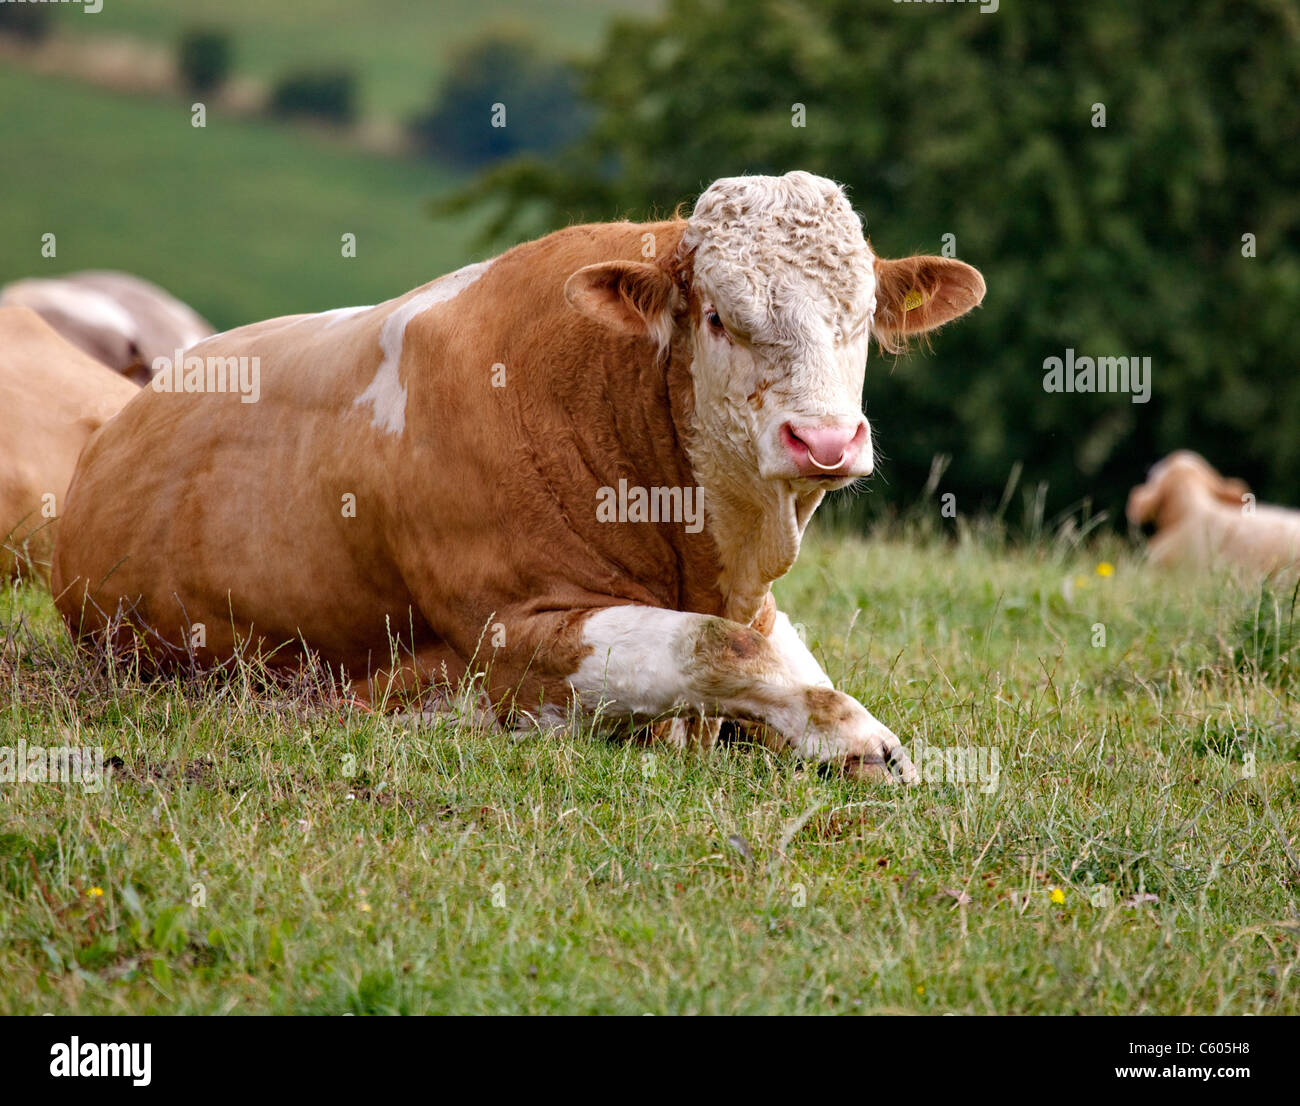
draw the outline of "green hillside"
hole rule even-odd
[[[267,4],[261,0],[227,0],[219,5],[194,5],[171,0],[131,0],[130,4],[107,1],[100,12],[91,16],[70,5],[57,11],[59,31],[84,35],[125,34],[167,43],[175,42],[185,29],[196,26],[229,28],[236,39],[236,71],[269,80],[290,68],[342,61],[360,76],[362,101],[366,111],[405,117],[427,102],[450,50],[494,27],[509,26],[523,29],[548,49],[565,54],[590,50],[600,39],[611,14],[653,12],[662,6],[659,0],[552,0],[544,5],[527,0],[480,0],[468,10],[464,0],[370,0],[362,6],[348,0],[314,0],[288,5]]]
[[[209,116],[207,128],[192,128],[186,104],[109,93],[66,81],[0,70],[0,147],[17,193],[0,205],[0,281],[94,267],[118,268],[155,280],[203,312],[220,328],[274,315],[385,299],[471,260],[472,220],[433,221],[426,203],[452,180],[431,166],[356,153],[325,137],[268,123]],[[345,261],[340,246],[344,232],[357,235],[357,258]],[[57,258],[40,257],[41,235],[57,235]]]

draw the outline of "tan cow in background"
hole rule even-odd
[[[498,717],[559,722],[572,707],[638,722],[674,715],[754,721],[771,745],[868,775],[916,776],[896,736],[853,698],[837,691],[773,600],[769,585],[793,565],[807,522],[825,494],[872,472],[873,447],[861,404],[869,338],[893,345],[969,311],[985,293],[980,273],[955,259],[876,257],[839,186],[806,173],[721,179],[703,193],[688,220],[572,226],[377,305],[273,320],[227,332],[197,346],[94,439],[78,467],[54,560],[57,604],[75,635],[149,649],[154,660],[225,664],[244,645],[278,665],[300,665],[304,647],[351,676],[359,694],[380,698],[395,685],[434,697],[476,672]],[[140,639],[118,617],[151,630]]]
[[[81,451],[92,434],[139,392],[135,386],[63,339],[36,314],[24,307],[0,307],[0,573],[5,579],[16,574],[48,579],[49,561],[54,545],[54,518],[62,512],[64,495]]]
[[[16,281],[0,289],[0,306],[25,306],[37,312],[63,337],[94,358],[142,386],[150,380],[154,358],[171,356],[213,333],[213,327],[195,311],[153,283],[125,273],[106,271],[86,271],[53,278],[33,278]]]
[[[1253,575],[1284,574],[1300,571],[1300,510],[1256,503],[1247,485],[1239,479],[1222,477],[1200,454],[1179,450],[1152,467],[1146,482],[1130,491],[1126,515],[1134,525],[1154,524],[1156,530],[1147,547],[1150,560],[1161,565],[1181,564],[1203,569],[1232,565]]]

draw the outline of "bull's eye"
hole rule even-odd
[[[719,335],[725,331],[719,314],[714,310],[709,310],[706,315],[706,322],[710,329]]]

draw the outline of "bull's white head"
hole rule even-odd
[[[861,223],[838,184],[803,171],[779,177],[753,176],[719,179],[699,197],[674,255],[656,262],[616,261],[587,266],[569,278],[565,294],[576,308],[616,329],[649,334],[664,351],[678,341],[689,343],[698,429],[765,481],[786,481],[798,488],[835,489],[873,471],[871,434],[861,406],[868,343],[873,335],[887,349],[898,349],[907,335],[931,330],[979,304],[986,286],[977,270],[952,259],[924,256],[888,261],[875,256],[863,235]]]

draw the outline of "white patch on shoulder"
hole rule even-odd
[[[324,321],[324,327],[327,329],[356,315],[372,309],[373,305],[356,306],[334,309],[320,313],[318,317]]]
[[[412,319],[436,305],[452,300],[484,274],[492,262],[486,261],[469,265],[444,276],[394,309],[383,322],[378,338],[383,358],[372,381],[354,403],[354,408],[368,402],[372,405],[372,426],[391,434],[399,435],[404,432],[407,386],[400,379],[399,370],[406,327]]]

